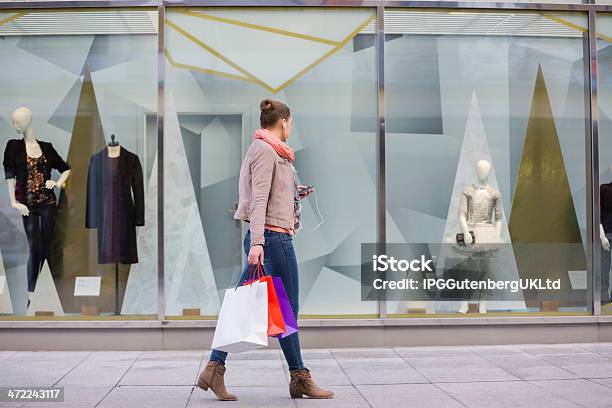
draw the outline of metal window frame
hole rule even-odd
[[[589,115],[590,128],[586,138],[586,143],[587,207],[587,262],[588,280],[592,280],[588,288],[592,304],[592,311],[594,315],[602,315],[601,298],[601,281],[602,275],[600,249],[601,243],[599,231],[600,219],[599,145],[598,96],[598,65],[597,52],[596,11],[588,10],[588,48],[587,60],[588,66],[586,70],[589,75],[588,85],[590,110]]]
[[[165,244],[164,235],[165,231],[164,224],[164,200],[165,196],[164,183],[164,130],[165,108],[166,60],[165,55],[165,6],[158,6],[158,31],[157,35],[158,43],[157,70],[157,130],[158,136],[157,140],[158,146],[157,152],[158,166],[157,176],[158,180],[158,198],[157,196],[158,208],[157,214],[158,220],[157,229],[158,259],[157,266],[158,270],[157,279],[158,294],[157,301],[157,320],[165,320]]]
[[[376,29],[377,77],[377,133],[376,137],[377,179],[376,241],[380,244],[386,244],[386,190],[385,133],[386,111],[384,63],[385,36],[384,13],[387,8],[436,9],[535,11],[584,12],[588,17],[588,26],[585,55],[586,88],[588,111],[588,130],[586,135],[587,213],[587,263],[588,277],[592,280],[589,293],[589,306],[595,316],[601,315],[601,265],[599,251],[601,243],[599,235],[599,154],[597,41],[596,28],[597,12],[612,12],[612,5],[593,4],[594,0],[583,0],[583,4],[539,3],[462,2],[451,1],[335,0],[324,1],[320,0],[122,0],[90,1],[86,0],[68,1],[12,1],[0,3],[0,11],[36,9],[156,8],[158,14],[157,55],[157,108],[158,178],[159,182],[158,207],[158,263],[158,279],[157,320],[166,320],[164,285],[165,277],[164,218],[163,214],[164,202],[164,127],[166,72],[165,55],[165,14],[167,8],[180,7],[241,7],[245,8],[266,7],[332,7],[339,8],[368,7],[376,10],[378,24]],[[379,318],[387,318],[386,302],[381,300],[378,304]]]

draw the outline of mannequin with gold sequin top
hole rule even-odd
[[[465,238],[465,245],[456,245],[454,250],[472,257],[483,258],[494,255],[498,251],[503,240],[501,239],[502,221],[502,209],[500,193],[488,184],[488,179],[491,169],[491,163],[486,160],[479,160],[476,165],[477,182],[465,188],[462,192],[459,208],[459,222]],[[468,309],[468,300],[463,300],[458,313],[466,313]],[[486,303],[482,298],[479,302],[479,313],[486,313]],[[470,232],[474,233],[474,241]]]

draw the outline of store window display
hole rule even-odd
[[[28,308],[31,303],[39,274],[45,261],[49,258],[52,236],[57,208],[57,201],[53,189],[63,187],[71,173],[69,166],[56,151],[51,143],[36,140],[32,124],[32,111],[26,107],[21,107],[13,112],[12,116],[13,126],[17,133],[23,135],[23,139],[11,139],[6,145],[3,164],[8,186],[10,205],[21,214],[29,248],[29,254],[27,264],[27,284]],[[58,170],[61,174],[57,180],[52,179],[52,170]]]
[[[157,287],[158,248],[157,243],[158,186],[151,188],[151,179],[157,174],[157,47],[158,15],[155,7],[127,8],[104,8],[79,10],[42,10],[24,9],[9,20],[0,21],[0,37],[6,39],[0,48],[2,68],[0,76],[0,146],[5,152],[5,165],[0,167],[0,177],[8,179],[8,186],[0,189],[0,320],[50,320],[153,319],[157,317],[157,291],[134,295],[130,288],[139,286],[139,281],[127,285],[146,270],[148,282]],[[21,142],[14,134],[14,129],[24,136]],[[112,135],[116,135],[116,146],[112,146]],[[142,307],[133,311],[135,303]]]
[[[385,78],[387,127],[385,136],[387,209],[387,242],[436,245],[447,242],[439,253],[433,251],[438,271],[449,278],[465,269],[478,278],[485,267],[490,281],[524,285],[517,290],[486,291],[486,307],[468,307],[469,312],[515,314],[589,314],[588,271],[586,251],[589,226],[586,177],[586,150],[588,113],[585,109],[585,71],[584,44],[587,21],[585,13],[559,13],[554,16],[528,11],[505,11],[488,14],[478,11],[455,13],[444,10],[419,11],[419,24],[407,24],[413,14],[403,9],[386,8]],[[455,316],[467,311],[465,301],[459,296],[449,296],[449,301],[421,305],[409,302],[387,301],[387,315],[394,317],[449,314]],[[467,244],[463,249],[468,252],[473,231],[477,248],[484,243],[500,249],[486,256],[454,252],[457,233],[464,234]],[[487,160],[491,167],[488,183],[492,189],[474,187],[474,165],[480,160]],[[470,225],[470,211],[480,215],[479,208],[470,209],[470,201],[482,200],[482,218],[488,218],[481,226]],[[555,288],[529,287],[528,283],[549,280],[555,283]],[[488,264],[474,270],[468,264],[469,257],[482,259]],[[477,24],[485,16],[499,22],[487,29]],[[457,216],[462,196],[464,220],[460,223]],[[516,21],[515,26],[504,25],[507,20]],[[416,97],[424,102],[406,103]]]

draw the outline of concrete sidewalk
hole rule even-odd
[[[315,381],[337,393],[332,400],[293,400],[289,398],[287,367],[280,351],[271,349],[242,354],[231,355],[227,362],[226,384],[240,399],[236,402],[219,402],[213,394],[194,387],[194,382],[208,355],[208,351],[78,352],[0,352],[0,386],[65,386],[65,403],[0,403],[0,407],[135,407],[140,408],[163,407],[345,407],[349,408],[370,407],[392,408],[409,407],[475,407],[513,408],[526,407],[612,407],[612,343],[589,344],[390,348],[344,349],[314,349],[302,351],[305,363],[311,370]]]

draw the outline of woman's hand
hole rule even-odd
[[[45,184],[45,187],[48,189],[53,189],[58,184],[53,180],[47,180]],[[59,185],[58,187],[60,187]]]
[[[263,265],[264,263],[264,256],[263,245],[253,245],[255,246],[251,246],[249,252],[248,257],[248,261],[249,265],[255,265],[259,264]]]
[[[314,191],[314,188],[308,188],[303,194],[299,194],[299,198],[302,199],[306,198],[308,195]],[[298,191],[302,191],[300,190],[305,189],[308,187],[305,185],[300,185],[302,184],[298,185]]]

